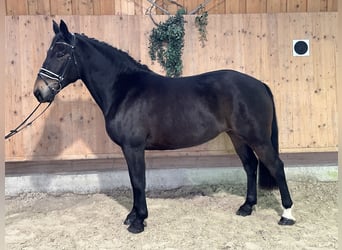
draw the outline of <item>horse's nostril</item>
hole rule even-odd
[[[42,102],[42,98],[43,99],[40,91],[39,90],[35,90],[34,93],[35,96],[39,102]]]

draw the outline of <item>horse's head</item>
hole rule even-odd
[[[52,102],[56,94],[62,89],[70,83],[76,81],[79,77],[75,55],[76,36],[68,31],[67,26],[61,19],[60,26],[53,20],[53,28],[55,35],[53,39],[44,62],[41,69],[40,69],[35,83],[33,92],[39,102]]]

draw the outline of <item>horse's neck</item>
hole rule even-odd
[[[116,69],[115,65],[113,65],[113,60],[107,57],[109,56],[94,50],[96,50],[92,43],[88,42],[82,42],[81,45],[80,51],[78,54],[78,62],[80,69],[81,79],[87,87],[90,93],[96,102],[99,106],[105,116],[107,115],[111,107],[112,102],[114,85],[119,73]]]

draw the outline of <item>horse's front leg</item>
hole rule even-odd
[[[130,179],[133,191],[133,207],[131,211],[128,215],[123,224],[129,225],[128,231],[132,233],[139,233],[144,231],[144,220],[147,218],[148,214],[146,202],[145,187],[146,187],[145,174],[145,167],[144,148],[142,147],[123,146],[122,148],[128,167]]]

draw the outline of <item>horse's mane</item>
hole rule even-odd
[[[106,42],[100,41],[94,38],[91,38],[82,33],[80,36],[88,41],[92,44],[94,45],[104,53],[107,55],[113,55],[113,59],[114,57],[116,61],[119,61],[123,71],[151,71],[147,66],[137,61],[126,52],[114,47]]]

